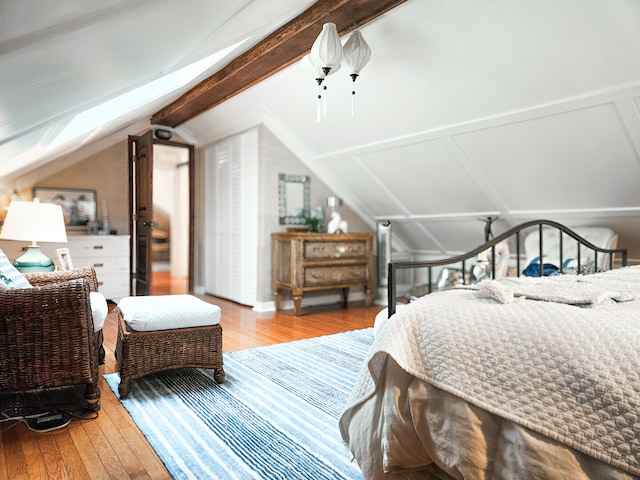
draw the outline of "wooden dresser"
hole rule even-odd
[[[280,309],[280,291],[285,290],[290,291],[293,299],[295,315],[300,315],[303,292],[335,289],[341,289],[343,294],[343,305],[347,307],[349,287],[364,287],[366,295],[366,305],[371,306],[373,299],[374,233],[333,234],[311,233],[273,233],[272,237],[273,241],[273,290],[276,309]]]

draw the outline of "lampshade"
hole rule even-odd
[[[23,201],[11,201],[5,220],[0,233],[0,239],[27,241],[34,243],[39,242],[56,242],[67,243],[67,238],[62,209],[60,205],[46,203]]]
[[[0,235],[0,239],[24,241],[32,242],[26,253],[14,261],[14,265],[20,272],[46,272],[55,270],[55,266],[52,260],[41,252],[36,242],[52,242],[67,243],[67,238],[62,209],[60,205],[35,202],[19,201],[11,201]]]
[[[326,76],[333,72],[330,71],[342,62],[343,55],[343,50],[335,23],[325,23],[321,32],[312,45],[310,55],[312,61],[323,69]]]
[[[343,50],[344,56],[344,60],[354,81],[355,81],[355,76],[359,75],[362,68],[369,62],[371,55],[371,51],[359,30],[355,30],[345,44]]]

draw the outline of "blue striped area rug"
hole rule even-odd
[[[223,354],[226,381],[221,385],[216,384],[210,371],[205,369],[180,369],[147,376],[133,381],[130,395],[120,400],[174,478],[213,479],[363,479],[357,464],[352,460],[340,437],[338,422],[373,339],[373,329],[369,328],[308,339],[233,352]],[[110,387],[118,397],[119,373],[104,375]]]

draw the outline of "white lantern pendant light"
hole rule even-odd
[[[326,76],[332,73],[335,66],[339,65],[343,57],[343,50],[335,23],[325,23],[319,35],[313,43],[310,54],[313,63],[321,67]]]
[[[370,61],[371,51],[359,30],[355,30],[343,47],[340,41],[336,25],[330,22],[324,24],[320,33],[312,45],[310,53],[304,57],[301,63],[304,69],[313,74],[320,91],[317,96],[317,121],[320,122],[321,109],[326,116],[327,102],[327,85],[326,78],[339,70],[343,59],[348,67],[353,83],[352,96],[352,118],[354,114],[355,82],[362,69]]]
[[[343,50],[335,23],[325,23],[320,33],[313,44],[310,53],[312,63],[321,69],[325,78],[339,70],[343,55]],[[322,86],[324,95],[322,99],[323,103],[323,114],[326,115],[327,101],[327,84]]]
[[[345,63],[349,69],[353,83],[352,98],[352,118],[354,115],[355,82],[360,73],[360,72],[369,61],[371,56],[371,50],[362,36],[359,30],[355,30],[345,44],[343,50]]]

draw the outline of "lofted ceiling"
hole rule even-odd
[[[27,2],[0,1],[0,178],[11,178],[121,130],[149,123],[151,115],[212,74],[313,4],[313,0],[270,0],[268,11],[255,0],[185,0],[178,2],[167,0],[107,0],[96,2],[81,0],[60,0],[53,5],[49,0],[31,0]],[[104,121],[75,139],[63,134],[77,121],[91,123],[85,114],[93,108],[102,108],[97,115]],[[121,100],[129,111],[108,121],[105,105]],[[168,80],[178,80],[170,90],[163,88]],[[140,101],[153,85],[153,95]]]
[[[326,111],[317,122],[317,83],[297,62],[260,81],[244,80],[253,86],[235,85],[240,92],[205,110],[199,107],[177,121],[167,115],[174,107],[189,108],[186,92],[198,92],[198,82],[224,80],[217,72],[314,5],[312,1],[274,0],[269,2],[188,0],[182,2],[106,0],[101,3],[63,0],[53,12],[44,0],[0,3],[0,175],[6,181],[74,149],[108,137],[121,140],[135,126],[165,123],[202,146],[262,122],[350,206],[374,227],[376,220],[390,219],[397,248],[426,252],[458,252],[477,246],[483,240],[483,227],[478,218],[500,215],[493,229],[496,233],[530,218],[547,218],[573,225],[608,225],[620,233],[620,246],[630,248],[632,258],[640,259],[640,72],[640,3],[636,0],[540,0],[408,0],[360,28],[373,53],[370,61],[356,82],[356,96],[344,67],[326,80]],[[72,143],[47,150],[47,145],[78,112],[244,41],[187,83]],[[364,4],[368,1],[317,2],[315,5]]]

